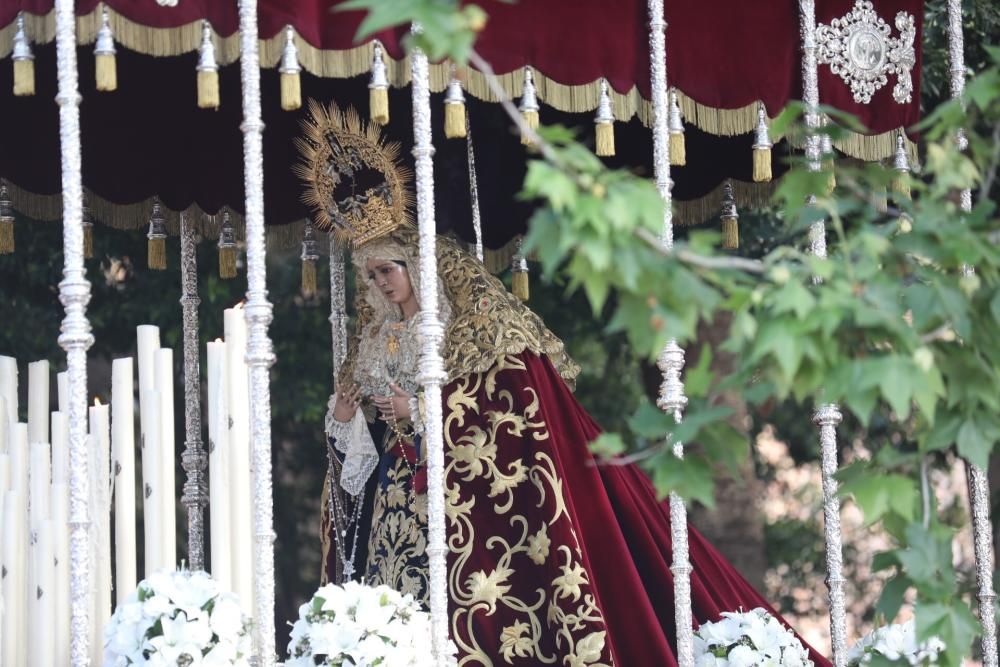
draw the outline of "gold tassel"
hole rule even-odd
[[[461,138],[465,138],[467,133],[465,119],[465,105],[463,101],[456,103],[447,103],[445,106],[445,135],[447,139]]]
[[[197,103],[199,108],[204,109],[218,109],[220,105],[218,70],[199,70],[197,73]]]
[[[455,74],[455,68],[453,64],[451,78],[446,92],[445,103],[445,135],[447,139],[462,138],[467,137],[466,118],[466,110],[464,94],[460,83]]]
[[[527,271],[514,271],[512,274],[512,293],[523,302],[528,302],[530,293],[529,282],[529,275]]]
[[[301,84],[299,72],[281,72],[280,77],[281,108],[286,111],[298,110],[302,106],[301,93]]]
[[[13,93],[16,96],[31,96],[35,94],[34,65],[34,61],[30,59],[14,60],[13,64],[14,68]]]
[[[826,192],[827,196],[833,193],[837,185],[835,170],[835,162],[832,157],[822,160],[822,168],[825,172],[827,176]]]
[[[668,127],[668,149],[671,166],[684,166],[686,163],[686,151],[684,133],[684,128],[676,91],[675,89],[671,89],[669,96]]]
[[[527,126],[535,131],[539,126],[539,114],[537,110],[526,110],[521,112],[524,120]],[[527,134],[522,133],[521,140],[522,145],[528,146],[532,145],[532,141]]]
[[[223,279],[231,279],[237,277],[237,248],[224,246],[218,248],[219,256],[219,276]]]
[[[98,91],[105,92],[115,91],[117,88],[117,79],[116,58],[115,54],[96,54],[96,87]]]
[[[734,217],[726,217],[722,219],[723,248],[728,249],[739,249],[739,236],[738,219]]]
[[[280,78],[281,109],[287,111],[298,110],[301,106],[301,84],[300,73],[302,69],[298,59],[298,51],[294,41],[294,30],[290,24],[286,28],[286,39],[279,68]]]
[[[14,219],[5,217],[0,219],[0,255],[13,253],[15,249]]]
[[[390,118],[388,96],[388,82],[382,54],[382,45],[376,41],[374,45],[374,49],[369,86],[369,114],[372,121],[381,125],[387,125]]]
[[[615,144],[614,127],[613,123],[607,122],[605,123],[596,123],[596,155],[602,157],[610,157],[616,155]]]
[[[874,206],[877,213],[884,214],[888,212],[888,200],[886,191],[884,187],[877,187],[874,192]]]
[[[671,165],[676,166],[684,166],[686,163],[686,155],[685,138],[683,133],[669,133],[669,152]]]
[[[770,182],[772,179],[772,166],[771,147],[753,147],[753,182]]]
[[[215,47],[212,41],[212,29],[207,20],[202,23],[202,40],[199,50],[199,61],[197,67],[197,104],[200,109],[218,109],[220,105],[218,66],[215,55]]]
[[[101,92],[109,92],[117,90],[117,73],[114,42],[106,6],[102,5],[101,10],[102,23],[97,35],[95,49],[96,71],[96,89]]]
[[[19,13],[16,20],[17,28],[15,35],[12,54],[13,62],[13,95],[18,96],[30,96],[35,94],[35,84],[34,57],[25,31],[23,14]]]
[[[316,294],[317,290],[317,273],[316,264],[314,260],[303,259],[301,263],[301,289],[303,296],[310,298]]]
[[[156,238],[149,238],[147,246],[148,250],[148,268],[155,270],[164,270],[167,268],[166,251],[166,238],[154,237]]]
[[[89,259],[93,257],[93,225],[84,225],[84,241],[83,245],[84,249],[84,258]]]
[[[897,172],[892,179],[892,190],[902,198],[907,199],[911,199],[912,197],[910,181],[910,176],[908,172]]]

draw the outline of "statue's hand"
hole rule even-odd
[[[390,383],[389,387],[393,393],[387,396],[374,396],[372,399],[380,412],[381,418],[385,421],[398,420],[411,417],[410,406],[409,402],[412,395],[406,392],[394,383]]]
[[[361,389],[359,385],[355,384],[351,386],[348,390],[344,391],[338,382],[335,387],[337,397],[334,409],[334,418],[338,421],[344,423],[351,421],[354,417],[361,400]]]

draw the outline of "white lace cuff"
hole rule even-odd
[[[325,424],[327,436],[334,439],[334,448],[344,455],[340,481],[341,487],[351,495],[356,496],[363,492],[366,483],[377,466],[378,460],[378,453],[361,410],[356,411],[350,422],[340,422],[334,416],[334,409],[336,402],[336,393],[329,400]]]
[[[408,403],[410,412],[410,418],[415,432],[420,435],[425,433],[423,414],[423,395],[418,393],[412,396],[408,399]]]

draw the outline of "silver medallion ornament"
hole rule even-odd
[[[891,27],[877,14],[870,0],[857,0],[852,11],[826,25],[819,24],[816,29],[817,59],[819,64],[826,64],[850,86],[855,102],[866,104],[871,102],[873,94],[888,83],[888,76],[893,74],[897,77],[892,96],[898,104],[909,103],[912,98],[913,86],[911,74],[916,61],[914,45],[916,31],[914,16],[902,11],[896,14],[894,23],[899,37],[891,37]]]

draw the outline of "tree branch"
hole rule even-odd
[[[665,257],[676,259],[684,263],[701,268],[713,270],[739,270],[756,274],[763,274],[765,270],[764,264],[758,260],[735,257],[717,257],[702,255],[683,249],[667,249],[663,247],[660,239],[644,228],[637,228],[634,233],[637,237]]]

